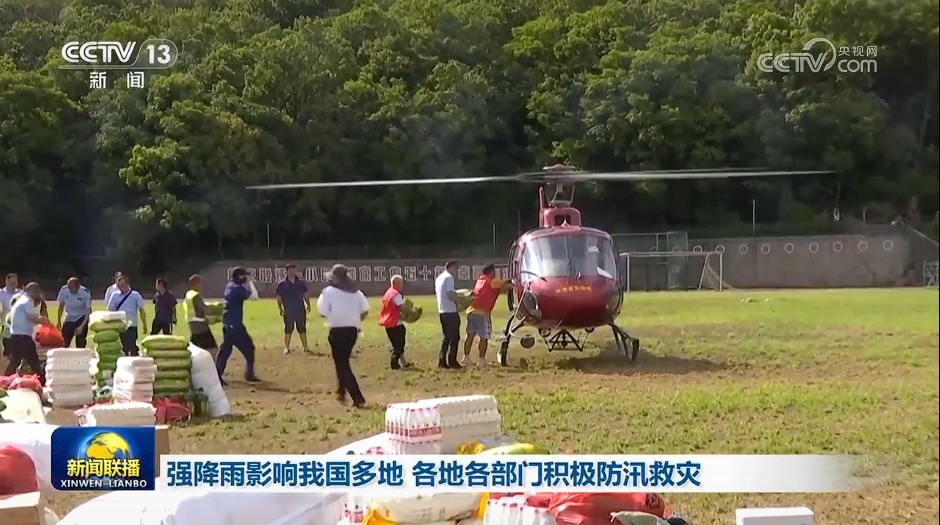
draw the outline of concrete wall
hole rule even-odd
[[[909,241],[901,235],[868,236],[843,236],[752,238],[689,240],[688,251],[722,251],[723,281],[732,288],[813,288],[891,286],[899,284],[910,266]],[[443,271],[442,261],[429,259],[388,260],[305,261],[223,261],[203,270],[206,293],[210,296],[219,297],[232,269],[237,266],[244,267],[255,276],[261,296],[272,296],[275,285],[284,275],[284,265],[293,262],[314,293],[318,293],[326,284],[326,274],[335,262],[346,264],[364,292],[371,296],[382,295],[392,274],[402,274],[408,282],[409,294],[433,294],[433,279]],[[657,290],[673,288],[697,288],[701,280],[706,261],[713,272],[718,272],[718,257],[661,258],[631,259],[631,290]],[[460,261],[458,269],[458,287],[470,287],[484,265],[506,261],[489,259],[470,259]],[[705,288],[715,287],[715,277],[705,274]],[[500,276],[505,278],[505,269],[500,269]],[[682,247],[674,246],[672,251],[681,251]]]
[[[340,262],[349,267],[351,277],[357,281],[363,292],[370,296],[382,295],[389,285],[391,275],[400,274],[408,281],[406,292],[417,295],[434,294],[434,279],[444,270],[443,261],[430,259],[396,260],[384,260],[304,261],[222,261],[202,271],[205,293],[211,297],[220,297],[232,269],[238,266],[246,268],[255,278],[260,296],[272,297],[277,282],[285,277],[284,266],[289,262],[296,264],[300,275],[310,284],[311,292],[318,293],[326,285],[328,272],[334,263]],[[457,287],[472,287],[473,282],[484,266],[493,263],[505,263],[505,260],[497,261],[489,259],[460,260],[457,275]],[[505,269],[500,267],[497,273],[502,278],[506,278]]]
[[[690,251],[723,251],[723,280],[733,288],[820,288],[894,286],[904,279],[910,263],[908,240],[899,235],[870,236],[846,235],[838,236],[754,238],[690,240]]]

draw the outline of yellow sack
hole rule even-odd
[[[419,320],[423,313],[423,309],[420,307],[415,307],[410,299],[404,299],[401,311],[401,318],[404,323],[413,323]]]
[[[142,347],[148,350],[172,350],[187,349],[189,342],[186,338],[180,336],[157,334],[159,335],[150,335],[144,338],[140,343]]]
[[[479,454],[487,450],[520,443],[516,439],[504,436],[496,439],[489,438],[485,438],[464,443],[458,447],[457,454],[468,455],[472,455]]]
[[[106,356],[119,356],[123,355],[123,346],[120,341],[115,340],[109,342],[99,343],[95,345],[95,350],[98,354],[100,359]]]
[[[166,379],[183,379],[190,380],[190,370],[160,370],[158,369],[155,375],[155,381],[160,381]]]
[[[92,338],[93,342],[99,344],[104,343],[108,343],[118,341],[120,337],[120,332],[109,330],[105,331],[101,331],[95,332]]]
[[[124,320],[115,320],[113,321],[97,321],[89,323],[88,329],[94,332],[114,331],[117,332],[125,332],[130,325],[128,321]]]
[[[473,299],[473,294],[472,290],[466,289],[459,289],[454,291],[457,296],[456,303],[457,311],[462,312],[466,311],[472,303]]]
[[[552,453],[544,448],[536,445],[524,443],[517,443],[510,445],[506,445],[486,450],[479,453],[483,455],[547,455]]]
[[[190,371],[192,366],[191,358],[187,359],[167,359],[155,360],[154,362],[158,371],[165,370],[183,370]]]
[[[191,354],[188,349],[158,350],[151,350],[144,347],[141,352],[141,356],[153,358],[156,361],[168,359],[172,360],[187,359],[191,359]]]

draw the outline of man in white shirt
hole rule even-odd
[[[10,315],[11,347],[4,375],[9,376],[16,374],[18,368],[23,361],[27,363],[32,371],[40,376],[40,383],[45,383],[44,370],[40,362],[36,345],[32,332],[37,324],[49,324],[49,320],[39,315],[36,306],[40,296],[40,286],[36,283],[28,283],[24,293],[19,295],[14,299],[10,309]]]
[[[350,364],[350,359],[357,340],[361,323],[366,317],[369,311],[368,300],[348,276],[347,268],[340,263],[332,267],[328,286],[321,293],[317,302],[318,311],[326,320],[329,327],[329,342],[335,367],[337,382],[336,396],[338,401],[345,404],[347,394],[351,397],[354,406],[361,409],[366,403]]]
[[[18,275],[15,273],[7,273],[4,287],[0,289],[0,322],[4,323],[2,338],[3,338],[3,356],[7,357],[11,351],[10,332],[7,320],[12,304],[13,299],[24,292],[18,286]]]
[[[458,361],[458,350],[460,339],[460,317],[457,311],[454,273],[457,266],[457,261],[448,261],[445,265],[445,270],[435,279],[435,291],[443,337],[439,354],[438,368],[458,369],[462,368]]]
[[[116,272],[114,275],[114,282],[106,289],[104,297],[104,304],[106,307],[110,304],[110,300],[113,295],[120,292],[118,284],[122,276],[122,272]]]
[[[146,303],[140,293],[132,289],[127,276],[120,275],[117,283],[118,291],[110,296],[107,306],[108,311],[121,311],[125,312],[129,325],[126,331],[121,333],[120,340],[122,344],[123,351],[126,356],[139,356],[139,350],[137,344],[140,325],[147,326],[145,309]]]

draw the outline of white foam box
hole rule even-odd
[[[815,520],[813,511],[806,507],[792,507],[790,508],[749,508],[736,510],[736,525],[815,525]]]

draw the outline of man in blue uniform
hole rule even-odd
[[[252,339],[244,323],[244,304],[246,300],[258,298],[257,292],[250,280],[248,273],[244,268],[238,267],[232,271],[231,280],[226,286],[224,293],[225,304],[222,317],[223,331],[223,341],[219,348],[217,360],[217,369],[221,380],[224,373],[227,362],[232,353],[233,348],[237,348],[244,356],[246,360],[245,380],[249,382],[256,382],[260,381],[255,372],[255,347]],[[226,385],[223,379],[222,384]]]

